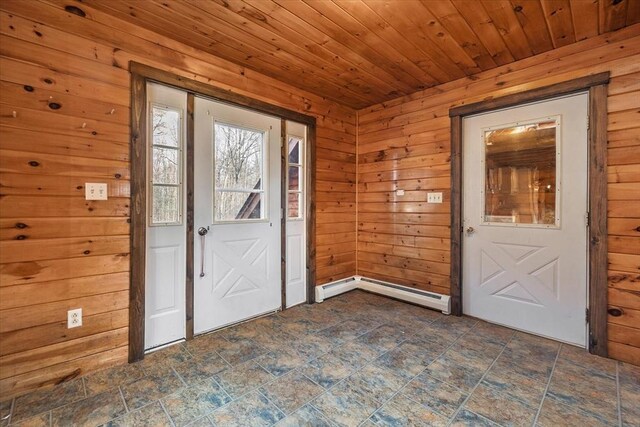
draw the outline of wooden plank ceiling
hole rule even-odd
[[[194,47],[353,108],[360,108],[509,63],[626,26],[640,21],[640,0],[325,0],[82,0],[86,4]]]

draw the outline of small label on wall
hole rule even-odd
[[[85,200],[107,200],[108,196],[107,183],[85,183]]]

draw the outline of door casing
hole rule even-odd
[[[146,227],[147,173],[147,82],[155,82],[187,91],[187,113],[186,120],[187,134],[186,149],[187,165],[193,164],[194,155],[194,100],[196,95],[281,118],[284,126],[286,120],[297,122],[307,126],[306,177],[308,184],[305,210],[307,217],[307,261],[307,303],[315,302],[314,286],[316,273],[315,254],[315,231],[316,227],[315,208],[315,149],[316,121],[315,117],[274,105],[143,64],[131,61],[129,67],[131,78],[131,137],[130,152],[131,174],[130,247],[129,343],[129,363],[144,359],[145,299]],[[186,186],[187,195],[186,210],[187,232],[186,297],[186,340],[194,337],[193,312],[193,294],[194,220],[193,216],[194,200],[194,179],[193,168],[187,167]],[[286,271],[286,249],[283,244],[281,254],[282,271]],[[281,234],[286,237],[286,221],[281,221]],[[286,287],[286,276],[282,275],[283,287]],[[283,302],[287,298],[283,290]],[[282,131],[286,136],[286,130],[283,125]]]
[[[457,316],[462,316],[462,232],[463,202],[462,193],[463,184],[462,155],[462,117],[554,98],[587,90],[589,94],[588,165],[588,277],[589,308],[586,316],[588,320],[588,348],[591,353],[607,357],[607,289],[608,285],[607,268],[607,88],[610,78],[610,72],[604,72],[560,83],[485,101],[460,106],[448,110],[451,122],[451,313]]]

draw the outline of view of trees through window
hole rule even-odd
[[[288,136],[288,206],[287,210],[289,219],[302,218],[302,175],[302,147],[303,141],[300,137]]]
[[[215,199],[214,204],[215,220],[222,221],[249,219],[259,219],[264,217],[262,202],[263,192],[264,132],[252,130],[224,124],[216,123],[214,128],[215,142],[215,156],[214,160],[215,170]]]
[[[179,111],[156,106],[152,107],[152,151],[151,155],[152,189],[151,193],[152,205],[152,224],[168,224],[180,222],[180,191],[181,181],[180,177],[181,147],[181,120]]]

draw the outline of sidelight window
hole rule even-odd
[[[287,172],[287,211],[288,219],[303,219],[303,209],[304,199],[303,195],[304,185],[304,168],[303,164],[304,154],[304,138],[289,135],[287,139],[288,143]]]

